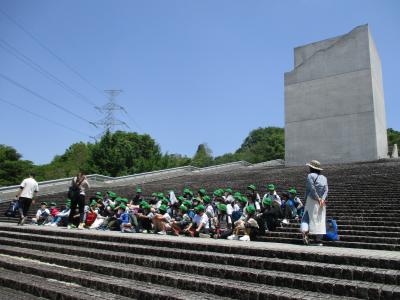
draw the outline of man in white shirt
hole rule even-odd
[[[35,204],[35,200],[34,199],[36,196],[39,190],[38,184],[35,179],[34,180],[35,175],[31,173],[28,178],[24,179],[20,185],[20,189],[18,191],[16,195],[16,198],[18,198],[19,206],[20,219],[18,223],[18,225],[22,225],[26,222],[27,218],[27,214],[29,210],[31,204]]]

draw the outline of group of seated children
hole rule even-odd
[[[79,210],[70,212],[70,199],[58,210],[55,203],[50,203],[50,209],[47,208],[47,203],[42,201],[41,206],[32,222],[39,225],[60,226],[68,226],[68,228],[83,228],[103,230],[117,230],[123,232],[150,233],[180,235],[185,235],[193,237],[206,237],[234,239],[245,241],[256,239],[257,235],[262,235],[269,230],[273,231],[282,224],[288,224],[290,219],[297,219],[302,216],[303,204],[297,196],[296,190],[292,188],[279,196],[273,184],[267,185],[267,193],[261,198],[255,185],[251,184],[247,188],[245,193],[233,192],[231,188],[214,190],[211,197],[204,188],[200,188],[195,195],[188,187],[184,189],[181,196],[176,196],[172,190],[166,193],[153,193],[150,199],[144,199],[141,187],[136,187],[136,194],[131,201],[111,191],[104,193],[98,192],[90,198],[89,205],[85,207],[84,220],[83,226],[80,226]],[[70,213],[73,213],[72,224],[68,221]]]

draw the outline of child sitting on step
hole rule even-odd
[[[47,207],[47,203],[45,202],[41,202],[40,207],[37,212],[35,217],[33,218],[32,219],[32,224],[41,225],[43,225],[46,221],[50,214],[50,212],[48,208]]]
[[[252,205],[247,205],[245,211],[245,212],[241,218],[234,223],[233,235],[229,236],[228,239],[231,240],[249,241],[255,239],[259,228],[257,221],[255,220],[256,208]],[[239,238],[240,234],[243,236]]]

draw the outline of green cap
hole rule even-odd
[[[246,212],[250,214],[252,214],[256,212],[256,207],[255,209],[254,205],[250,205],[246,207]]]
[[[117,198],[117,194],[111,191],[108,191],[107,194],[108,194],[110,198]]]
[[[47,202],[41,202],[40,205],[46,205],[47,207]]]
[[[90,204],[90,206],[96,206],[97,204],[97,203],[94,199]]]
[[[160,200],[164,198],[164,193],[161,193],[161,192],[157,194],[158,199],[160,199]]]
[[[185,205],[181,205],[179,208],[182,212],[186,212],[188,209]]]
[[[56,206],[58,205],[54,202],[52,202],[51,201],[50,206]]]
[[[102,200],[103,198],[104,197],[100,195],[96,195],[95,198],[99,200]]]
[[[97,196],[104,196],[101,194],[103,193],[99,191],[94,194]]]
[[[222,189],[218,189],[213,192],[214,196],[219,197],[221,197],[223,193],[223,190]]]
[[[262,203],[266,206],[268,206],[272,204],[272,199],[269,197],[267,197],[263,199]]]
[[[267,188],[269,191],[274,191],[275,189],[275,185],[273,184],[269,184],[268,183]]]
[[[232,193],[233,192],[231,188],[227,188],[226,190],[225,188],[225,192]]]
[[[137,193],[141,193],[142,191],[141,187],[137,187],[136,190]]]
[[[288,193],[295,195],[297,194],[297,192],[295,188],[290,188],[288,191]]]
[[[168,209],[169,208],[165,205],[161,205],[159,208],[159,212],[164,212],[165,213]]]
[[[114,204],[111,204],[108,206],[112,208],[110,209],[115,209],[115,205]]]
[[[126,198],[120,198],[120,201],[126,204],[127,203],[130,201]]]
[[[119,207],[119,209],[126,210],[126,206],[124,204],[120,204]]]
[[[152,195],[152,197],[157,197],[158,195],[158,193],[154,192],[150,195]]]
[[[251,184],[247,186],[247,189],[250,190],[255,191],[256,190],[256,186],[253,184]]]
[[[182,204],[187,207],[190,208],[192,206],[192,202],[189,200],[185,200],[185,202],[184,200]]]
[[[185,188],[183,191],[184,196],[186,194],[191,194],[189,195],[193,196],[193,192],[188,188]]]
[[[121,197],[117,197],[113,200],[116,202],[121,202],[122,200],[122,198]]]
[[[185,201],[185,198],[182,196],[178,196],[177,198],[179,202],[181,202]]]
[[[243,203],[247,203],[248,202],[248,198],[245,196],[241,196],[238,200]]]
[[[195,211],[199,212],[204,211],[205,211],[205,209],[204,205],[200,205],[202,204],[199,205],[195,207]]]
[[[200,188],[198,192],[201,196],[205,196],[207,193],[207,192],[204,188]]]
[[[211,198],[208,196],[204,196],[203,199],[204,203],[210,203],[211,202]]]
[[[222,212],[226,212],[227,210],[227,205],[221,203],[217,205],[218,210]]]
[[[167,205],[169,204],[169,202],[167,198],[163,198],[161,201],[162,204]]]
[[[146,202],[147,203],[145,203],[140,207],[143,209],[150,209],[151,207],[151,205]]]

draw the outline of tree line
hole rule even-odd
[[[114,133],[108,132],[96,143],[87,143],[81,142],[73,144],[66,150],[64,154],[55,156],[49,164],[37,165],[30,161],[22,159],[21,155],[12,146],[0,145],[0,186],[19,184],[24,177],[30,172],[34,172],[39,181],[75,176],[79,170],[84,170],[87,174],[96,173],[111,176],[121,176],[189,165],[203,167],[243,160],[254,163],[277,159],[284,159],[284,129],[277,127],[267,127],[252,130],[238,149],[234,152],[214,157],[211,150],[207,144],[200,144],[194,156],[190,157],[178,154],[162,153],[160,147],[150,135],[131,132],[118,131]],[[400,144],[400,132],[389,128],[388,133],[388,145]]]

